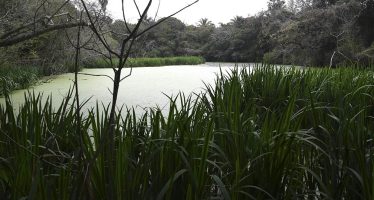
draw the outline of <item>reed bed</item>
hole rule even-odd
[[[0,196],[4,199],[106,199],[109,195],[116,199],[341,199],[374,199],[374,156],[373,152],[374,116],[374,71],[345,68],[339,69],[282,69],[266,66],[249,70],[237,68],[227,75],[219,75],[215,85],[206,85],[206,91],[197,97],[181,95],[170,101],[169,113],[165,115],[159,109],[151,109],[141,117],[137,117],[134,109],[116,117],[115,140],[114,152],[107,152],[106,132],[108,128],[108,107],[98,105],[85,115],[81,114],[82,122],[78,127],[72,95],[68,94],[65,101],[55,109],[50,99],[42,105],[41,95],[31,94],[25,96],[25,103],[16,114],[8,97],[6,106],[0,105]],[[104,184],[109,177],[113,179],[113,190]],[[108,164],[113,170],[114,177],[106,176]],[[112,156],[113,162],[107,163],[106,156]]]
[[[151,67],[162,66],[183,65],[196,65],[205,63],[205,62],[204,58],[196,56],[182,56],[178,57],[174,57],[154,58],[129,58],[126,64],[126,67]],[[97,59],[97,60],[86,62],[84,63],[84,67],[87,68],[110,68],[114,67],[118,64],[118,60],[115,60],[111,63],[107,61],[104,59]]]
[[[40,71],[37,67],[29,66],[22,66],[14,67],[4,66],[0,66],[0,96],[4,95],[5,91],[3,90],[5,89],[9,91],[13,90],[26,88],[35,83],[36,83],[41,75]]]

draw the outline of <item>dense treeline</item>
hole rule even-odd
[[[216,26],[207,19],[201,19],[197,25],[186,25],[176,18],[169,20],[147,35],[144,43],[138,43],[138,56],[170,56],[193,55],[202,55],[209,61],[252,62],[266,61],[274,63],[313,66],[323,66],[343,64],[369,64],[374,55],[374,31],[373,27],[374,17],[374,0],[347,0],[333,1],[311,0],[307,1],[299,0],[286,2],[279,0],[271,0],[268,4],[268,10],[251,17],[235,17],[229,23]],[[114,31],[120,27],[122,22],[116,20],[112,25]]]
[[[334,66],[344,64],[355,64],[366,65],[371,63],[374,56],[374,0],[291,0],[287,2],[280,0],[269,0],[267,10],[250,17],[234,17],[229,23],[216,25],[204,17],[195,25],[187,25],[175,18],[170,18],[137,40],[133,48],[131,57],[203,56],[207,61],[252,62],[265,62],[311,66]],[[77,28],[71,28],[60,31],[49,32],[21,43],[4,48],[0,48],[0,65],[34,65],[43,66],[43,74],[49,74],[67,71],[73,59],[74,49],[68,39],[73,38]],[[16,28],[22,24],[30,23],[30,19],[35,19],[39,16],[45,16],[52,15],[55,8],[64,4],[64,0],[54,0],[41,7],[38,0],[16,1],[5,0],[0,3],[0,35]],[[105,39],[112,46],[120,46],[119,41],[126,37],[127,29],[124,22],[104,16],[100,18],[108,32]],[[81,51],[82,63],[97,58],[101,48],[96,38],[92,36],[88,27],[83,32],[83,37],[89,44]],[[60,16],[54,21],[45,21],[29,28],[38,29],[51,23],[57,23],[56,20],[67,21],[78,18],[79,10],[71,3],[67,3],[60,12],[70,14]],[[159,22],[149,18],[143,22],[142,26],[146,27]]]

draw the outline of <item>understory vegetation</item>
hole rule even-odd
[[[178,57],[171,57],[149,58],[130,58],[127,60],[126,67],[144,67],[161,66],[182,65],[196,65],[205,63],[205,62],[204,58],[195,56],[182,56]],[[85,63],[84,62],[84,67],[87,68],[113,68],[118,62],[118,60],[114,60],[114,64],[109,62],[104,59],[99,59],[97,60],[89,61]]]
[[[37,82],[41,75],[41,70],[36,67],[32,66],[6,67],[1,67],[0,65],[0,96],[4,95],[5,91],[4,90],[10,91],[13,90],[26,88],[33,84]]]
[[[207,85],[205,92],[196,97],[180,95],[175,99],[171,99],[169,113],[165,115],[160,110],[152,109],[139,118],[133,110],[119,111],[116,117],[114,152],[107,152],[108,107],[97,106],[77,120],[75,114],[74,99],[70,92],[62,104],[56,107],[48,97],[45,104],[41,95],[31,94],[25,96],[25,103],[16,113],[8,97],[5,105],[0,105],[0,198],[9,199],[105,199],[111,190],[117,199],[211,199],[373,199],[374,190],[374,142],[374,98],[373,71],[352,68],[326,69],[299,69],[289,68],[281,69],[267,66],[248,69],[234,70],[227,75],[220,75],[214,85]],[[110,190],[104,183],[108,178],[112,178],[114,189]],[[114,177],[106,176],[108,166],[114,173]],[[107,156],[112,156],[112,164],[104,162]]]

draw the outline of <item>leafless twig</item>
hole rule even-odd
[[[82,75],[90,76],[97,77],[104,77],[108,78],[113,81],[115,80],[111,77],[107,75],[100,74],[96,74],[84,73],[80,72],[77,74]]]

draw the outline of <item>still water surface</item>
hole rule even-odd
[[[204,90],[204,83],[210,84],[214,84],[217,74],[220,73],[220,67],[224,72],[234,68],[234,64],[226,63],[207,63],[202,65],[190,66],[174,66],[158,67],[134,68],[131,76],[123,81],[120,87],[117,106],[124,105],[128,107],[134,107],[138,111],[144,110],[142,108],[159,106],[161,108],[167,108],[169,100],[166,95],[171,96],[182,92],[187,95],[193,93],[199,93]],[[98,77],[83,75],[79,75],[79,83],[80,97],[81,101],[90,99],[84,108],[91,108],[95,106],[97,101],[107,105],[111,102],[111,95],[109,91],[112,89],[112,81],[106,77]],[[73,84],[74,74],[70,73],[47,78],[49,79],[28,89],[37,93],[43,93],[44,97],[52,95],[53,105],[59,105],[64,97]],[[13,104],[17,107],[24,102],[24,94],[28,90],[17,90],[12,93],[11,97]],[[106,75],[113,77],[113,69],[84,69],[82,73]],[[239,67],[248,67],[248,64],[240,64]],[[123,74],[126,76],[130,70],[126,69]],[[0,103],[4,104],[4,99],[0,98]]]

